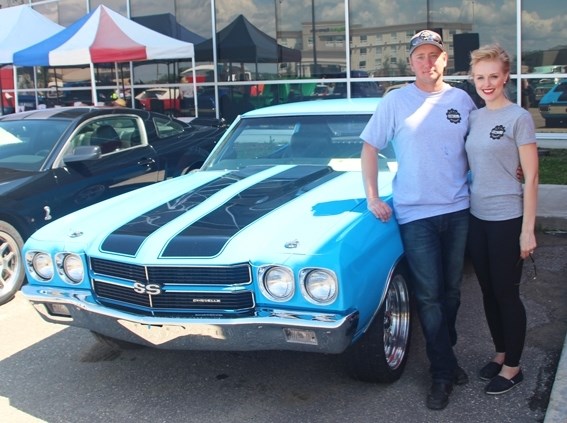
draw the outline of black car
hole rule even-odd
[[[187,123],[167,116],[147,111],[126,108],[75,107],[37,110],[0,117],[0,305],[11,299],[23,283],[24,273],[20,250],[25,240],[36,230],[47,223],[78,209],[140,187],[180,175],[199,168],[226,129],[223,125]]]

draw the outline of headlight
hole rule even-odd
[[[52,279],[54,272],[53,262],[49,254],[42,252],[29,252],[26,256],[27,264],[31,274],[44,281],[48,281]]]
[[[56,260],[58,271],[61,277],[67,282],[73,284],[77,284],[82,282],[84,277],[84,269],[83,262],[80,256],[70,253],[60,253],[56,255]]]
[[[338,288],[337,280],[334,273],[326,270],[316,269],[306,269],[301,272],[302,288],[306,299],[311,302],[317,304],[326,305],[331,303],[336,299]]]
[[[293,295],[295,290],[295,286],[293,274],[289,268],[277,266],[270,267],[264,267],[260,268],[259,280],[261,281],[261,288],[263,293],[272,300],[280,302],[289,300]]]

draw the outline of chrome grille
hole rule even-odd
[[[91,265],[92,269],[96,274],[125,279],[139,281],[147,281],[154,283],[192,285],[237,285],[251,283],[250,265],[244,263],[229,266],[209,267],[180,267],[158,266],[148,266],[147,269],[148,278],[146,278],[146,267],[142,266],[122,263],[99,259],[91,258]]]
[[[90,262],[94,273],[93,288],[98,300],[107,306],[137,313],[156,315],[192,315],[202,313],[212,313],[232,315],[250,312],[255,306],[253,291],[241,290],[242,285],[251,283],[251,270],[248,264],[217,267],[168,267],[152,266],[148,267],[92,258]],[[154,295],[134,290],[135,282],[143,286],[148,284],[159,285],[161,293]],[[239,286],[238,291],[219,291],[213,287],[222,286]],[[194,289],[198,284],[198,292]],[[208,291],[207,285],[211,287]]]
[[[205,310],[226,311],[238,311],[252,308],[254,304],[252,293],[248,291],[213,293],[166,291],[159,295],[152,296],[150,301],[150,295],[137,293],[130,287],[112,284],[96,280],[94,282],[95,291],[99,299],[116,301],[125,304],[130,304],[143,307],[150,307],[155,311],[159,309],[165,310],[182,309],[189,311]]]

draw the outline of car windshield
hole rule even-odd
[[[362,145],[360,135],[371,115],[346,115],[261,117],[243,118],[208,159],[204,169],[209,170],[236,169],[253,165],[306,164],[327,164],[335,167],[346,166],[353,168],[360,168],[360,157]],[[395,163],[395,157],[392,148],[380,152],[385,160],[381,160],[380,165],[387,166]]]
[[[30,171],[36,171],[40,170],[48,155],[52,151],[68,124],[67,122],[48,120],[16,120],[0,121],[0,167],[17,170]]]

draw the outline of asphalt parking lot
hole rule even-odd
[[[57,422],[202,422],[356,422],[383,421],[400,422],[543,422],[567,327],[567,285],[564,280],[567,269],[567,235],[563,230],[537,234],[540,245],[536,252],[537,279],[533,279],[533,267],[526,262],[522,291],[528,314],[528,337],[522,364],[526,378],[518,388],[503,396],[493,397],[482,393],[484,383],[475,378],[475,371],[492,353],[476,280],[469,265],[463,283],[463,301],[458,323],[460,335],[457,350],[461,365],[470,373],[470,384],[456,388],[447,409],[435,412],[425,409],[424,396],[429,383],[424,348],[419,327],[414,330],[409,361],[402,379],[391,385],[374,385],[351,380],[345,372],[340,356],[284,352],[191,352],[142,349],[119,352],[97,344],[87,331],[44,323],[21,295],[0,308],[0,423]]]

